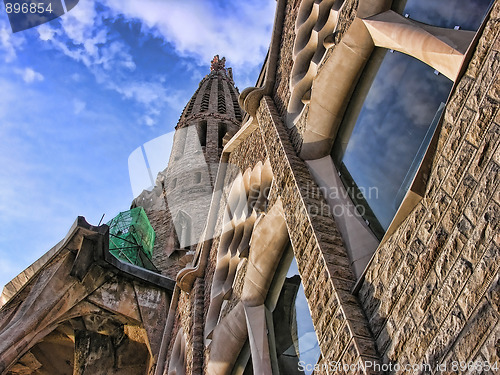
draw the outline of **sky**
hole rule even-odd
[[[269,45],[276,2],[272,0],[241,1],[189,0],[180,1],[162,0],[81,0],[74,8],[59,18],[28,30],[12,33],[6,13],[0,12],[0,134],[2,141],[0,153],[0,286],[4,285],[63,238],[79,214],[96,226],[104,213],[106,222],[120,212],[128,209],[133,198],[128,167],[128,158],[132,152],[146,143],[173,131],[182,110],[196,89],[200,80],[209,72],[210,61],[216,53],[227,58],[226,67],[232,66],[236,86],[241,90],[254,85]]]

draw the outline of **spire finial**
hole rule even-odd
[[[219,55],[215,55],[212,61],[211,62],[211,66],[210,70],[213,71],[225,71],[225,57],[222,57],[222,59],[219,58]]]

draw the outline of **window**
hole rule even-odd
[[[381,240],[390,225],[406,194],[426,152],[445,106],[453,82],[426,64],[408,55],[383,48],[376,48],[363,72],[338,132],[331,154],[342,181],[356,207],[377,238]],[[458,26],[462,29],[471,30],[477,29],[490,4],[490,0],[451,0],[442,2],[414,0],[409,0],[404,7],[403,14],[420,22],[430,23],[437,26],[451,28]]]
[[[201,148],[206,146],[207,130],[207,123],[206,121],[202,121],[198,124],[197,129],[199,140]]]
[[[449,0],[445,1],[425,0],[408,0],[405,5],[402,14],[423,23],[435,26],[452,29],[456,26],[460,26],[461,29],[468,30],[477,30],[479,27],[487,11],[489,6],[493,2],[490,0]]]
[[[434,69],[407,55],[397,52],[392,53],[381,49],[375,53],[370,64],[380,66],[358,114],[353,110],[346,116],[335,142],[332,155],[342,180],[351,198],[357,207],[364,207],[364,212],[360,212],[379,239],[383,236],[403,199],[412,177],[407,175],[411,169],[414,174],[423,156],[422,149],[426,149],[440,116],[453,82],[442,75],[436,75]]]
[[[221,122],[221,123],[218,124],[218,148],[221,149],[223,148],[223,139],[227,131],[227,126],[226,124]]]
[[[272,316],[273,323],[267,327],[273,327],[274,339],[274,344],[276,352],[276,359],[280,374],[312,374],[312,368],[317,362],[321,354],[312,319],[299,274],[296,261],[293,255],[293,251],[290,246],[281,259],[273,284],[282,285]],[[285,277],[280,276],[280,268],[284,269],[286,273]]]
[[[195,175],[195,183],[197,184],[201,183],[201,172],[196,172]]]
[[[175,249],[189,249],[192,242],[191,237],[191,231],[192,223],[191,218],[188,214],[181,210],[177,214],[174,220],[174,224],[176,235]]]

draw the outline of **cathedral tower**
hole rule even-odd
[[[155,187],[150,191],[145,191],[135,199],[132,206],[143,206],[157,235],[153,258],[155,265],[170,276],[174,276],[179,267],[189,260],[190,252],[201,236],[205,225],[220,157],[225,141],[238,131],[242,118],[242,112],[238,103],[238,90],[234,85],[232,69],[225,67],[225,58],[220,59],[217,54],[211,62],[210,73],[203,78],[194,94],[185,107],[176,126],[171,153],[167,168],[158,174]]]

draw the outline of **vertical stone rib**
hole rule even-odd
[[[224,94],[223,81],[222,79],[219,75],[218,82],[218,103],[217,110],[218,108],[218,113],[225,114],[226,112],[225,93]]]
[[[205,87],[203,96],[202,98],[201,107],[200,111],[203,112],[207,111],[209,107],[210,96],[212,83],[212,82],[211,78],[207,83]]]
[[[379,362],[379,355],[363,310],[358,300],[351,292],[355,282],[355,277],[350,267],[347,253],[343,246],[341,237],[332,218],[328,214],[328,210],[324,210],[326,204],[303,161],[297,156],[289,140],[288,135],[271,98],[264,95],[257,113],[257,117],[266,149],[269,156],[279,193],[282,198],[288,229],[304,286],[305,293],[312,312],[313,323],[317,332],[333,331],[334,335],[325,335],[319,338],[325,366],[330,361],[353,363]],[[373,373],[365,367],[362,373],[367,374]]]

